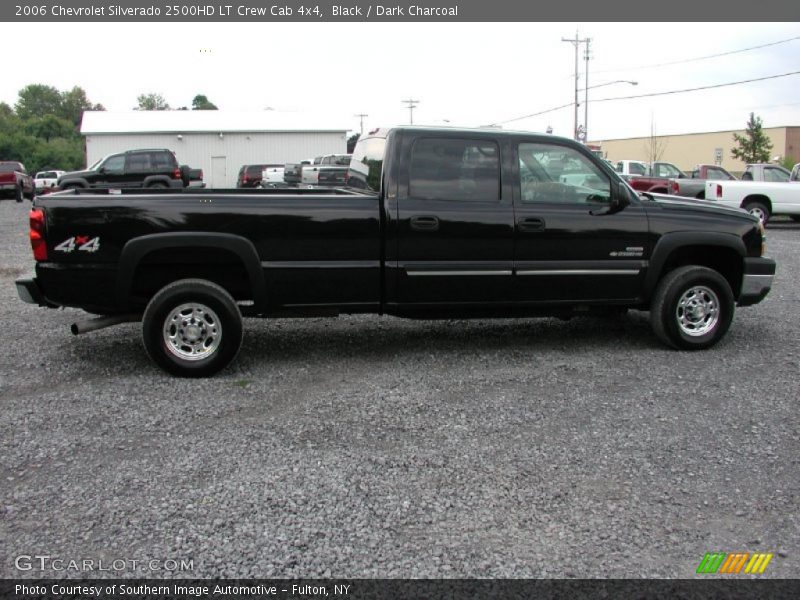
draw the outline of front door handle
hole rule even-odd
[[[410,218],[410,228],[417,231],[437,231],[439,228],[439,219],[433,216],[414,216]]]
[[[536,217],[529,217],[520,219],[517,223],[519,230],[523,232],[530,232],[543,231],[545,228],[545,223],[544,219]]]

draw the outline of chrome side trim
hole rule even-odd
[[[639,269],[621,269],[617,270],[613,269],[577,269],[573,270],[518,270],[516,275],[525,276],[552,275],[557,275],[561,276],[566,275],[637,275],[642,271]]]
[[[513,270],[407,270],[406,272],[408,276],[499,276],[509,276],[513,274]]]

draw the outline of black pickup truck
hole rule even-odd
[[[637,194],[609,167],[576,142],[547,135],[509,131],[406,127],[372,132],[357,142],[345,187],[337,189],[242,190],[70,191],[37,198],[32,208],[30,237],[36,262],[36,278],[16,281],[22,300],[48,307],[71,306],[104,316],[72,325],[75,334],[129,320],[141,320],[144,346],[154,361],[174,375],[207,376],[231,363],[242,340],[242,317],[321,316],[345,313],[375,313],[417,318],[555,316],[634,309],[649,310],[654,331],[666,344],[683,349],[707,348],[722,339],[731,324],[735,307],[759,303],[771,288],[776,262],[764,256],[764,227],[746,212],[699,201],[684,201]]]

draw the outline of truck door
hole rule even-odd
[[[515,145],[517,153],[514,196],[516,218],[515,241],[515,295],[518,301],[527,303],[560,301],[601,300],[630,300],[639,296],[643,287],[644,272],[650,252],[647,217],[641,205],[636,201],[617,212],[609,212],[614,181],[586,155],[574,148],[554,141],[522,140]]]
[[[432,132],[404,139],[405,148],[398,182],[397,219],[397,300],[404,304],[440,304],[446,310],[456,309],[455,304],[479,304],[511,302],[513,290],[513,211],[510,181],[501,178],[502,157],[507,154],[495,137],[474,134]]]

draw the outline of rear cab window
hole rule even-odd
[[[387,131],[382,131],[358,140],[349,164],[348,177],[348,186],[380,193],[382,167],[386,148],[386,139]]]
[[[411,153],[409,177],[409,196],[420,199],[435,200],[487,201],[498,201],[500,197],[500,159],[499,148],[496,142],[488,140],[453,138],[420,138],[415,140]]]

